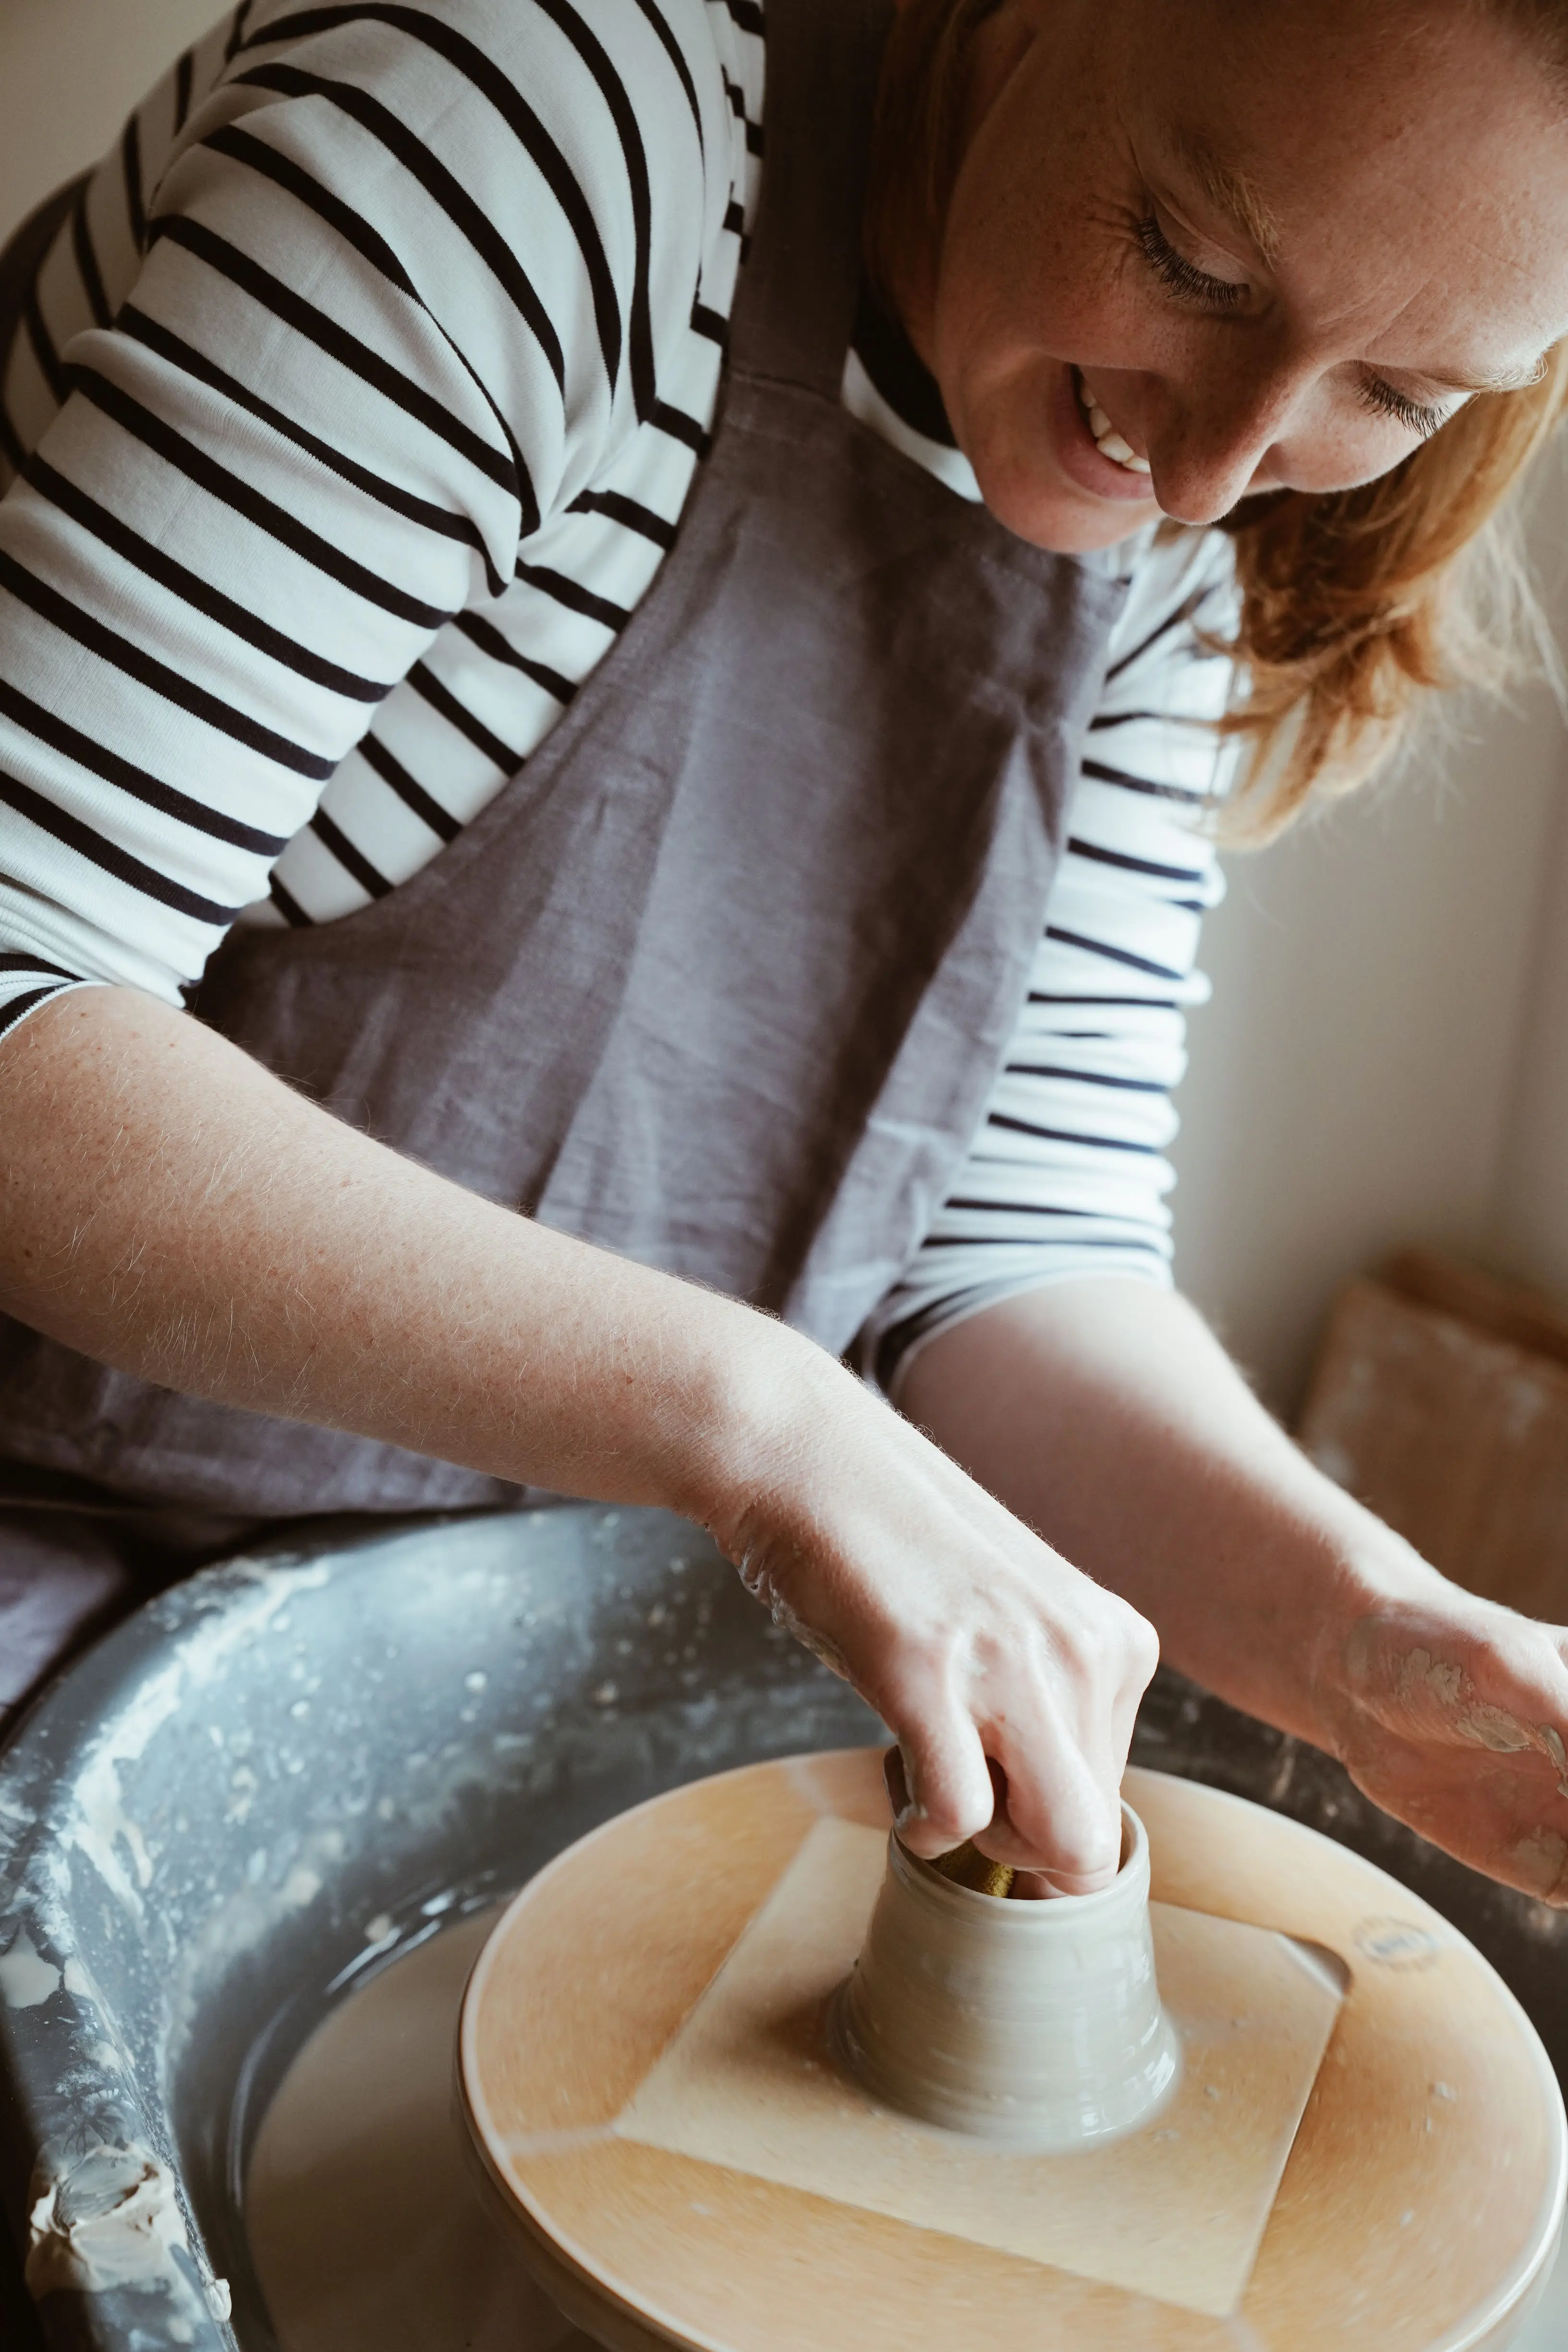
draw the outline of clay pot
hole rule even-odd
[[[1137,1817],[1124,1805],[1123,1859],[1116,1881],[1096,1895],[1037,1901],[999,1899],[949,1882],[889,1837],[888,1869],[859,1959],[837,2000],[835,2023],[839,2047],[849,2066],[877,2098],[924,2121],[1003,2146],[1052,2154],[1087,2147],[1131,2132],[1151,2118],[1173,2087],[1181,2067],[1178,2039],[1158,2000],[1149,1912],[1150,1864],[1146,1835]]]

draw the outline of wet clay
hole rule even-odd
[[[266,2114],[247,2177],[245,2214],[251,2248],[282,2352],[588,2352],[589,2340],[570,2326],[533,2284],[512,2240],[484,2210],[472,2180],[465,2134],[452,2105],[452,2054],[463,1984],[498,1915],[492,1910],[448,1930],[384,1971],[329,2017],[301,2051]]]
[[[1099,2145],[1147,2125],[1172,2092],[1181,2066],[1180,2042],[1161,2004],[1150,1916],[1148,1840],[1135,1816],[1123,1806],[1122,1864],[1112,1884],[1093,1895],[1018,1902],[960,1882],[910,1855],[895,1834],[889,1839],[886,1871],[861,1953],[834,2010],[837,2042],[872,2095],[920,2119],[999,2146],[1058,2154]],[[1339,2001],[1336,1985],[1313,2066]]]

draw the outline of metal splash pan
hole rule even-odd
[[[290,2058],[335,2000],[462,1913],[495,1901],[591,1826],[645,1796],[736,1762],[879,1737],[871,1713],[768,1622],[700,1532],[663,1514],[568,1507],[447,1523],[321,1554],[241,1558],[177,1586],[115,1631],[53,1687],[0,1762],[0,2186],[50,2345],[120,2352],[275,2344],[243,2235],[242,2182],[257,2125]]]
[[[0,1760],[0,2199],[29,2265],[50,2352],[276,2352],[277,2339],[247,2252],[242,2208],[247,2165],[266,2105],[297,2052],[333,2005],[400,1955],[521,1885],[563,1847],[627,1805],[699,1776],[767,1757],[879,1740],[882,1727],[851,1693],[771,1624],[703,1534],[666,1514],[565,1506],[435,1523],[312,1550],[254,1554],[208,1570],[147,1604],[67,1673],[26,1719]],[[1560,1998],[1568,1917],[1487,1885],[1376,1812],[1334,1765],[1163,1673],[1145,1704],[1133,1754],[1279,1808],[1366,1853],[1451,1916],[1512,1983],[1563,2073],[1568,2067],[1568,2011]]]

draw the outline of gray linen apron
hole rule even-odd
[[[235,931],[211,961],[196,1013],[342,1117],[468,1187],[585,1239],[756,1303],[842,1352],[917,1250],[972,1141],[1020,1009],[1063,836],[1067,803],[1123,589],[1091,568],[1029,548],[849,417],[839,394],[858,288],[864,162],[888,0],[768,0],[767,153],[761,223],[735,308],[731,366],[715,439],[652,591],[545,742],[481,815],[416,877],[363,910],[316,929]],[[517,1500],[516,1487],[386,1445],[188,1399],[101,1367],[13,1323],[0,1325],[0,1450],[14,1462],[89,1479],[142,1502],[230,1514],[430,1509]]]

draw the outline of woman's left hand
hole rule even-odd
[[[1568,1629],[1539,1624],[1431,1576],[1426,1591],[1389,1598],[1356,1619],[1328,1661],[1319,1697],[1334,1734],[1332,1745],[1358,1787],[1382,1807],[1462,1861],[1549,1904],[1568,1909]]]
[[[1111,1278],[1062,1285],[1005,1301],[933,1338],[914,1360],[903,1389],[903,1404],[991,1492],[1158,1626],[1165,1658],[1224,1700],[1337,1756],[1371,1800],[1470,1865],[1543,1901],[1568,1907],[1568,1628],[1541,1625],[1454,1585],[1309,1460],[1263,1411],[1192,1307],[1175,1294]]]

